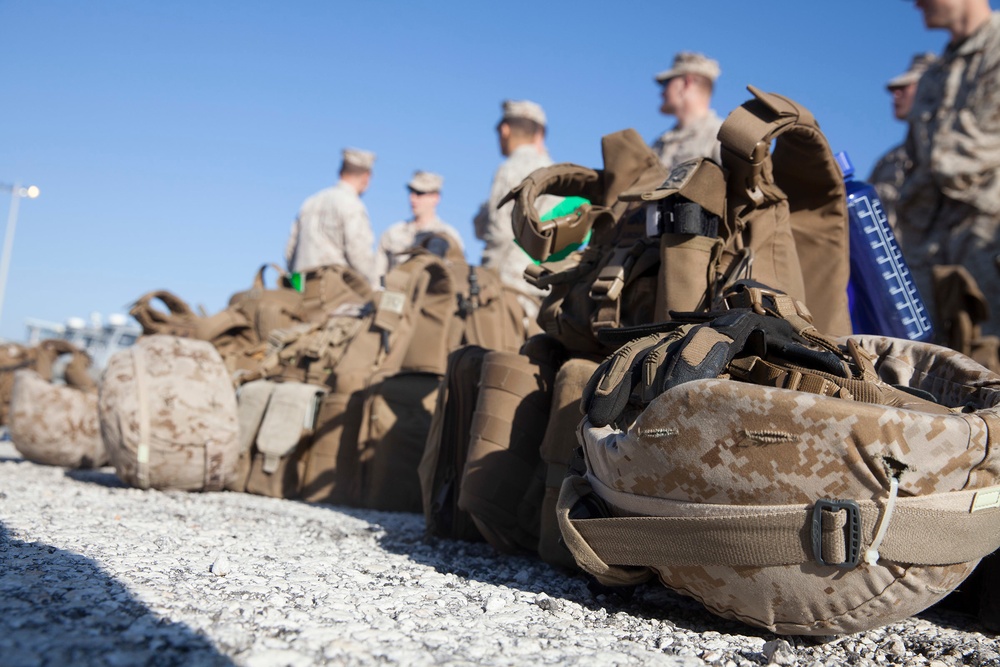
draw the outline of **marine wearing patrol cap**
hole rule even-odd
[[[370,171],[372,169],[376,156],[373,152],[355,148],[344,148],[342,151],[343,161],[344,165],[348,165],[353,167]]]
[[[443,176],[432,172],[417,170],[411,179],[407,184],[407,188],[414,192],[423,194],[428,193],[440,192],[443,185]]]
[[[704,76],[714,83],[721,73],[719,62],[700,53],[684,51],[676,54],[671,68],[658,73],[655,77],[656,82],[662,84],[671,79],[686,74],[692,74]]]
[[[909,85],[918,81],[926,69],[937,59],[936,55],[930,52],[918,54],[913,56],[909,68],[903,73],[891,79],[887,82],[886,87],[889,91]]]
[[[500,122],[517,119],[523,119],[533,121],[544,127],[548,124],[545,113],[541,106],[534,102],[527,100],[505,100],[502,104],[503,115]]]

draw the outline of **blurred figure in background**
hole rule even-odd
[[[440,202],[443,177],[435,173],[417,170],[407,185],[412,216],[409,220],[398,222],[384,231],[380,238],[376,254],[377,271],[380,277],[405,260],[404,252],[415,245],[422,233],[435,232],[447,234],[452,244],[461,249],[462,245],[460,233],[437,216],[437,208]]]
[[[519,299],[530,321],[534,321],[538,312],[540,298],[545,293],[526,282],[522,272],[533,260],[515,243],[512,222],[513,201],[508,202],[498,210],[497,204],[508,192],[536,169],[554,164],[545,147],[547,123],[545,114],[541,106],[534,102],[525,100],[505,100],[502,105],[502,116],[496,128],[501,153],[506,159],[497,170],[494,176],[488,201],[481,207],[474,220],[476,237],[485,242],[481,265],[499,273],[502,282],[519,293]],[[558,198],[540,197],[536,203],[539,212],[544,213],[558,202]]]
[[[878,160],[868,180],[876,188],[890,226],[895,230],[896,226],[896,202],[907,171],[911,166],[911,161],[907,155],[905,143],[901,143],[888,151]],[[922,74],[937,57],[931,53],[924,53],[913,56],[909,68],[903,73],[890,80],[886,87],[892,98],[893,114],[897,120],[906,121],[912,108],[918,83]]]
[[[344,148],[338,183],[311,196],[304,202],[294,223],[286,247],[285,257],[291,272],[304,272],[320,267],[336,264],[350,267],[362,274],[374,285],[379,284],[372,250],[374,239],[366,207],[360,199],[370,184],[375,153],[353,148]]]
[[[896,210],[900,243],[921,294],[932,295],[932,268],[937,265],[963,265],[993,305],[989,319],[982,323],[982,334],[999,334],[1000,256],[1000,138],[1000,14],[991,10],[988,0],[916,0],[927,28],[947,30],[952,38],[937,61],[929,65],[919,82],[909,119],[910,128],[905,149],[913,163],[902,186]]]
[[[716,137],[723,121],[710,106],[715,82],[721,72],[718,62],[699,53],[681,52],[676,55],[671,68],[656,75],[655,79],[662,87],[660,113],[674,116],[677,122],[674,128],[662,134],[651,146],[668,170],[680,163],[697,157],[711,157],[721,165],[721,145]]]

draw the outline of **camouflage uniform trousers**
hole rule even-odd
[[[911,224],[899,241],[919,292],[926,302],[933,303],[932,267],[936,265],[962,265],[969,271],[990,303],[990,318],[981,325],[984,335],[1000,335],[1000,249],[1000,217],[981,212],[967,203],[943,197],[935,213],[918,217],[905,212]],[[923,219],[927,225],[923,230],[912,225],[914,219]],[[935,321],[936,330],[942,331],[941,322]]]

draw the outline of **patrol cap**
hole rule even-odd
[[[714,83],[721,73],[719,63],[715,60],[696,52],[683,51],[676,54],[671,68],[657,74],[655,78],[657,83],[663,84],[670,79],[687,74],[694,74],[704,76]]]
[[[345,165],[350,165],[357,168],[368,170],[372,169],[376,157],[375,153],[357,148],[344,148],[342,152],[343,161]]]
[[[505,100],[502,104],[502,117],[500,122],[516,119],[524,119],[533,121],[544,127],[547,125],[546,114],[540,105],[532,101],[526,100]]]
[[[423,194],[426,193],[440,192],[443,184],[443,177],[438,174],[426,171],[417,170],[411,179],[407,184],[407,188],[412,191]]]
[[[891,79],[887,82],[886,87],[889,90],[909,85],[918,81],[926,69],[937,59],[936,55],[930,52],[913,55],[909,68],[903,73]]]

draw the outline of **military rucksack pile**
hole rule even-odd
[[[134,487],[207,491],[222,490],[235,474],[239,450],[236,401],[229,373],[217,350],[209,342],[167,335],[142,336],[134,345],[113,355],[104,371],[99,396],[99,408],[101,432],[111,463],[122,480]]]
[[[570,164],[558,164],[535,171],[508,195],[514,203],[513,222],[518,240],[528,253],[544,263],[527,268],[526,278],[540,288],[551,288],[541,307],[538,321],[546,332],[560,340],[572,354],[606,354],[611,351],[596,338],[597,330],[670,320],[670,310],[705,310],[737,279],[752,279],[782,290],[810,307],[821,330],[839,335],[850,333],[846,291],[849,268],[846,201],[843,181],[830,148],[809,110],[786,98],[749,87],[755,97],[730,113],[719,132],[723,161],[721,167],[705,157],[686,162],[667,173],[633,129],[611,134],[602,139],[603,171]],[[544,194],[586,197],[591,203],[576,214],[542,223],[534,200]],[[588,231],[593,234],[587,247],[552,265],[543,262],[558,248],[585,238]]]
[[[46,340],[34,348],[35,368],[23,368],[15,372],[10,406],[9,425],[10,437],[15,447],[26,459],[38,463],[74,468],[90,468],[105,465],[107,458],[99,427],[97,400],[97,385],[89,373],[91,361],[87,354],[64,340]],[[53,382],[53,367],[62,356],[70,357],[62,370],[63,383]]]
[[[738,286],[731,309],[649,328],[602,363],[585,392],[586,417],[580,427],[584,464],[562,484],[558,515],[563,535],[580,566],[606,585],[628,585],[656,577],[666,586],[699,600],[712,612],[782,633],[822,635],[861,631],[917,613],[959,585],[982,557],[1000,546],[1000,377],[958,353],[938,346],[875,336],[832,338],[817,333],[803,308],[788,297],[756,286]]]
[[[227,308],[211,316],[199,316],[181,299],[172,293],[161,290],[145,294],[132,305],[130,312],[142,326],[144,335],[162,334],[193,338],[210,342],[220,353],[235,379],[255,372],[263,358],[267,340],[273,331],[304,323],[322,322],[343,303],[369,299],[372,291],[365,278],[350,268],[338,266],[322,267],[301,275],[303,283],[301,292],[292,286],[291,277],[272,265],[262,265],[256,274],[251,288],[233,295]],[[269,289],[264,284],[264,272],[270,266],[280,273],[276,288]],[[165,312],[154,307],[155,300],[167,307]]]
[[[508,346],[520,345],[524,335],[523,313],[515,299],[507,301],[494,276],[466,266],[463,255],[442,236],[426,235],[405,262],[385,276],[385,287],[368,302],[343,303],[325,322],[272,331],[268,353],[260,368],[259,378],[240,388],[240,407],[246,447],[241,474],[231,488],[287,497],[388,510],[420,511],[421,505],[418,469],[449,352],[464,343],[485,340]],[[272,413],[268,401],[298,406]],[[269,456],[271,462],[265,471],[263,460]],[[303,418],[315,420],[303,428]]]
[[[847,209],[842,178],[829,147],[810,112],[788,99],[751,88],[755,97],[729,115],[719,134],[723,147],[723,168],[706,158],[690,161],[667,173],[636,132],[628,129],[602,138],[604,169],[596,170],[566,163],[536,170],[506,197],[514,201],[513,223],[520,245],[542,264],[528,267],[525,278],[540,288],[548,288],[538,319],[546,334],[564,347],[563,357],[575,361],[557,376],[562,361],[543,372],[536,367],[533,376],[546,395],[559,400],[540,418],[534,404],[527,410],[507,393],[501,402],[480,389],[475,411],[491,417],[473,424],[464,470],[451,470],[463,456],[439,455],[439,472],[427,475],[425,512],[432,535],[459,536],[448,526],[468,526],[463,510],[497,549],[539,551],[549,562],[566,563],[571,559],[559,543],[554,511],[555,493],[576,440],[575,429],[566,427],[579,419],[579,399],[597,361],[618,347],[599,338],[600,330],[647,325],[670,320],[674,311],[706,311],[718,304],[726,287],[751,275],[783,289],[812,306],[826,331],[850,333],[846,296],[848,273]],[[547,195],[583,197],[590,202],[571,214],[543,222],[534,205],[536,197]],[[555,251],[584,239],[591,232],[589,245],[559,261],[545,262]],[[531,366],[531,358],[505,361],[511,377]],[[532,445],[501,439],[524,431],[536,434]],[[493,442],[491,456],[472,456],[474,446]],[[461,441],[441,443],[439,451],[463,451]],[[539,465],[530,489],[522,485],[532,464]],[[548,427],[518,423],[527,414]],[[462,487],[473,474],[477,480],[468,493]],[[519,469],[517,481],[507,479],[511,467]],[[486,499],[485,487],[504,490]],[[804,278],[803,265],[819,278]]]

